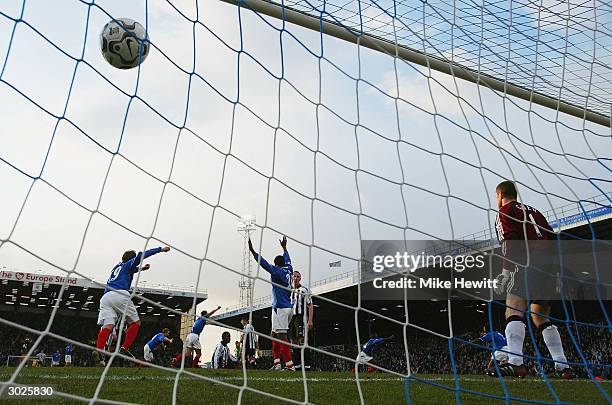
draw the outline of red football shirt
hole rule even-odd
[[[524,240],[534,241],[555,239],[555,235],[550,225],[542,213],[533,207],[515,201],[511,201],[500,208],[496,221],[496,228],[498,236],[502,246],[502,252],[505,256],[518,255],[520,251],[523,251],[526,245]],[[510,270],[513,264],[503,260],[503,268]],[[530,243],[528,247],[538,249],[537,243]],[[517,260],[521,260],[519,256]]]

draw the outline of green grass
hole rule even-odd
[[[122,368],[110,368],[100,391],[99,398],[118,401],[148,404],[171,404],[176,374],[174,370]],[[206,377],[214,381],[183,374],[179,375],[177,387],[177,404],[235,404],[245,381],[241,370],[190,370],[199,376]],[[88,398],[92,398],[104,369],[99,368],[26,368],[20,372],[17,382],[23,384],[52,385],[57,391]],[[305,401],[305,390],[301,372],[280,372],[257,370],[248,370],[247,389],[242,391],[242,404],[274,404],[283,402],[266,395],[250,391],[253,389],[299,401]],[[340,405],[361,403],[355,376],[348,372],[337,373],[327,372],[307,372],[308,401],[314,403]],[[416,404],[447,404],[456,403],[455,379],[450,375],[426,375],[410,380],[408,385],[411,401]],[[365,402],[375,404],[397,404],[406,403],[406,385],[404,381],[387,374],[375,373],[360,377],[360,385]],[[565,381],[553,380],[552,385],[561,402],[582,403],[591,405],[608,403],[605,398],[593,382],[586,380]],[[538,401],[557,402],[542,379],[528,378],[521,380],[509,379],[505,380],[509,396]],[[481,376],[461,376],[459,382],[461,388],[504,397],[502,385],[498,379]],[[462,402],[468,404],[486,404],[504,402],[499,400],[460,391],[459,396]],[[31,398],[28,402],[15,400],[9,403],[66,404],[79,402],[61,397],[46,400]],[[15,368],[0,368],[0,381],[8,381]],[[602,387],[612,396],[612,382],[601,382]]]

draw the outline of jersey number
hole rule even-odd
[[[528,214],[531,223],[534,227],[536,233],[538,237],[542,237],[542,234],[538,226],[531,213]]]
[[[112,282],[113,281],[118,277],[121,270],[121,266],[116,266],[118,267],[114,268],[108,280],[108,282]]]

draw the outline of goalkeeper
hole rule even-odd
[[[549,300],[556,283],[555,270],[556,253],[553,253],[550,245],[556,236],[546,218],[537,209],[517,201],[517,189],[512,181],[505,181],[496,186],[496,199],[499,211],[496,221],[496,228],[504,256],[502,273],[498,276],[496,293],[501,294],[506,293],[506,323],[505,334],[508,350],[508,362],[499,365],[499,371],[502,376],[524,377],[528,372],[523,364],[523,345],[526,331],[524,315],[529,301],[531,316],[534,324],[541,335],[553,359],[557,376],[564,379],[573,379],[574,373],[567,363],[560,336],[556,326],[549,319],[551,306]],[[517,263],[526,263],[529,257],[529,267],[519,267],[506,258],[510,257]],[[496,376],[496,368],[490,368],[486,373],[491,376]],[[527,244],[530,254],[524,250]]]

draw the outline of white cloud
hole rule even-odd
[[[135,234],[162,239],[179,249],[152,261],[153,270],[142,275],[143,281],[192,287],[198,276],[209,294],[210,306],[233,306],[238,300],[238,274],[205,260],[201,273],[199,260],[207,247],[206,257],[239,273],[242,265],[242,240],[236,230],[236,215],[255,213],[259,226],[274,227],[291,239],[294,262],[314,281],[332,274],[326,264],[341,255],[359,258],[359,223],[363,235],[400,232],[397,228],[355,215],[360,209],[354,170],[367,170],[396,181],[401,181],[396,143],[400,126],[403,139],[437,154],[442,148],[472,163],[476,163],[471,139],[466,132],[448,121],[443,132],[435,129],[431,115],[416,110],[414,106],[443,116],[462,126],[469,124],[487,139],[493,138],[484,127],[483,114],[502,125],[500,96],[484,91],[482,108],[477,86],[434,72],[428,81],[426,70],[399,63],[399,95],[413,106],[401,103],[397,117],[393,100],[346,77],[357,73],[356,45],[324,38],[324,56],[338,65],[345,75],[319,60],[320,34],[289,25],[289,29],[316,55],[310,54],[290,36],[283,34],[285,77],[316,104],[306,101],[284,82],[280,100],[282,131],[273,132],[278,120],[278,81],[243,54],[238,71],[238,55],[199,24],[196,30],[196,70],[209,84],[193,77],[186,125],[192,132],[175,128],[137,100],[132,101],[120,153],[151,173],[193,193],[197,199],[170,185],[162,196],[163,184],[131,165],[122,156],[116,156],[102,196],[102,182],[111,157],[99,144],[111,151],[117,150],[129,97],[121,94],[85,65],[79,66],[66,116],[90,136],[91,140],[64,121],[60,123],[42,178],[93,211],[101,197],[100,212],[129,228],[124,229],[95,212],[86,235],[83,226],[92,213],[77,207],[40,182],[29,199],[10,241],[18,242],[65,270],[74,267],[81,239],[85,237],[77,271],[103,281],[123,250],[144,248],[145,239]],[[3,77],[61,116],[74,64],[21,25]],[[0,99],[5,107],[0,135],[0,158],[31,174],[39,174],[56,120],[37,109],[7,86],[0,83]],[[154,50],[142,66],[138,95],[174,124],[181,126],[185,117],[188,77]],[[150,38],[184,69],[191,71],[193,53],[192,24],[163,2],[150,2]],[[280,34],[243,9],[244,48],[275,74],[281,74]],[[0,182],[8,188],[0,202],[0,237],[8,237],[31,181],[0,160]],[[109,17],[93,8],[84,59],[129,95],[134,91],[137,71],[118,71],[107,64],[100,55],[97,34]],[[449,223],[425,219],[446,217],[445,199],[423,191],[411,194],[407,204],[409,223],[436,235],[449,235]],[[435,154],[401,152],[405,181],[444,195],[447,189]],[[200,1],[200,20],[232,48],[241,48],[236,8],[215,0]],[[401,223],[403,211],[396,192],[392,198],[383,179],[376,184],[365,184],[361,209],[378,219]],[[51,272],[60,272],[10,244],[0,244],[0,264],[26,270],[35,267]],[[377,62],[368,65],[367,78],[392,97],[397,95],[395,72]],[[130,16],[144,22],[144,3],[108,1],[98,3],[116,17]],[[62,7],[28,1],[28,15],[46,15],[49,21],[61,20]],[[278,250],[277,233],[267,228],[253,236],[268,257]],[[61,24],[44,28],[57,30],[49,38],[64,43],[73,52],[79,49],[74,28],[64,33]],[[478,146],[487,153],[482,165],[505,174],[507,169],[496,147]],[[478,231],[487,224],[474,208],[457,228]],[[581,143],[581,154],[588,156],[582,143],[587,134],[575,131],[561,136],[566,151]],[[218,339],[218,330],[205,329],[205,359]],[[586,180],[571,185],[577,194],[586,197],[597,192]],[[361,121],[386,138],[354,128],[358,110],[367,108]],[[234,107],[240,82],[240,101],[266,121],[269,126],[256,119],[242,106]],[[260,279],[256,283],[256,296],[269,295],[270,285]],[[193,2],[181,1],[176,6],[194,18]],[[493,135],[514,154],[504,132],[496,129]],[[472,189],[482,204],[486,192],[480,183]],[[509,120],[526,120],[526,114],[512,109]],[[338,205],[349,213],[310,199],[314,197]],[[320,78],[323,85],[323,106],[317,106]],[[530,137],[524,128],[516,128],[517,135],[528,142]],[[283,181],[308,197],[300,196],[278,182]],[[555,184],[555,191],[571,197],[570,192]],[[463,97],[466,122],[456,95]],[[349,124],[333,116],[326,107],[340,114]],[[160,200],[162,204],[157,226],[153,228]],[[355,90],[359,89],[360,109],[356,104]],[[582,169],[590,173],[594,166],[587,163]],[[361,172],[357,177],[363,183],[368,176]],[[329,160],[323,152],[349,168]],[[257,174],[239,160],[262,172]],[[259,276],[266,281],[268,275],[260,270]],[[461,178],[461,166],[453,174]],[[333,251],[328,253],[309,244]]]

